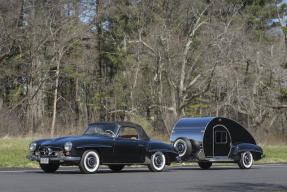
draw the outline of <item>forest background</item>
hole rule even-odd
[[[287,131],[287,1],[276,0],[121,0],[0,0],[0,137],[26,136],[27,137],[73,135],[82,131],[90,123],[100,121],[131,121],[141,124],[150,135],[168,136],[177,120],[184,117],[221,116],[231,118],[247,127],[259,142],[269,144],[287,143]]]

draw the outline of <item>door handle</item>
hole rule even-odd
[[[138,144],[138,146],[143,147],[145,145],[143,144]]]

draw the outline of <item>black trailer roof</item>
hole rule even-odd
[[[185,137],[192,140],[202,142],[204,133],[207,126],[215,117],[204,117],[200,118],[183,118],[178,121],[175,125],[174,127],[170,138],[171,142],[174,142],[177,138],[181,137]]]
[[[196,129],[205,130],[206,126],[208,125],[210,121],[214,119],[216,117],[204,117],[200,118],[183,118],[178,121],[175,126],[174,129]]]
[[[206,144],[211,142],[208,141],[213,139],[213,135],[212,131],[213,127],[218,126],[216,125],[221,125],[227,128],[230,134],[232,141],[232,143],[240,143],[244,142],[249,143],[256,144],[255,140],[254,139],[250,133],[242,126],[238,123],[230,119],[221,117],[202,117],[200,118],[183,118],[181,119],[176,123],[174,127],[170,138],[171,142],[174,142],[177,138],[181,137],[185,137],[192,140],[201,142],[206,143]]]

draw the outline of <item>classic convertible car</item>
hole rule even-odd
[[[40,166],[44,172],[54,172],[58,169],[60,165],[66,166],[73,165],[78,165],[82,173],[95,173],[98,169],[100,165],[107,165],[113,171],[121,171],[125,165],[138,164],[147,165],[150,170],[156,172],[163,171],[166,166],[177,159],[178,154],[173,146],[150,139],[140,125],[128,122],[110,122],[108,123],[98,123],[90,124],[81,136],[76,136],[64,137],[53,139],[45,139],[33,141],[29,146],[30,154],[26,157],[30,160],[35,160],[39,162]]]
[[[259,160],[265,156],[261,147],[257,146],[255,140],[249,132],[242,126],[236,122],[230,119],[219,117],[205,117],[203,118],[185,118],[181,119],[176,123],[170,136],[170,140],[179,153],[179,155],[183,161],[197,162],[202,169],[206,169],[210,168],[213,162],[221,163],[224,162],[237,163],[241,169],[250,169],[254,160]]]

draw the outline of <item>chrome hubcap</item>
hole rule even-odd
[[[160,155],[156,155],[154,158],[155,166],[157,167],[161,167],[163,162],[162,156]]]
[[[249,154],[245,154],[244,157],[244,162],[246,165],[250,165],[251,161],[251,158]]]
[[[180,154],[182,154],[185,150],[185,145],[181,142],[179,142],[176,146],[177,149]]]
[[[97,164],[95,157],[93,155],[89,155],[86,161],[87,166],[90,168],[95,168]]]

